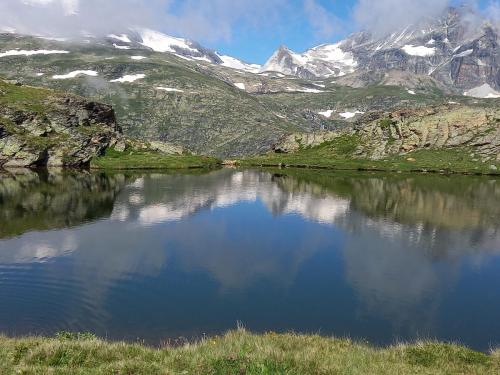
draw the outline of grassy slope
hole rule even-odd
[[[70,135],[61,131],[50,131],[46,136],[39,136],[33,133],[33,131],[17,125],[10,119],[2,116],[3,110],[10,109],[7,113],[10,112],[18,111],[38,119],[38,124],[32,128],[43,129],[43,116],[52,113],[57,113],[62,111],[56,103],[59,99],[71,97],[71,95],[66,93],[40,87],[20,86],[4,81],[0,77],[0,128],[5,128],[7,132],[17,137],[28,144],[28,149],[40,151],[50,148],[60,148],[64,150],[68,141],[71,145]],[[105,129],[99,126],[90,126],[86,127],[76,126],[71,129],[72,134],[87,135],[96,134]]]
[[[105,156],[94,160],[91,167],[98,169],[172,169],[205,168],[217,166],[220,162],[215,158],[186,155],[179,156],[175,155],[164,155],[153,152],[128,152],[120,153],[109,150]],[[0,105],[8,106],[22,111],[40,113],[42,114],[53,109],[49,98],[65,94],[42,88],[26,86],[19,86],[0,80]],[[32,144],[40,143],[43,146],[51,145],[58,146],[65,141],[65,134],[56,134],[49,137],[41,137],[31,136],[28,132],[23,129],[18,127],[9,120],[4,118],[0,114],[0,126],[4,126],[12,133],[21,135]]]
[[[0,80],[0,105],[7,105],[20,110],[39,112],[44,112],[47,107],[46,99],[50,96],[57,95],[53,91],[48,89],[25,86],[19,86]]]
[[[400,374],[498,374],[500,370],[500,352],[496,351],[489,355],[476,352],[457,345],[433,343],[421,343],[413,345],[399,345],[383,349],[377,349],[345,339],[324,338],[313,335],[275,334],[253,335],[240,330],[223,336],[207,339],[197,344],[191,344],[176,348],[152,349],[137,344],[109,343],[84,335],[77,337],[60,337],[55,339],[35,338],[22,338],[18,339],[0,338],[0,373],[11,374],[173,374]]]
[[[355,136],[343,136],[331,142],[327,142],[317,147],[307,148],[294,153],[284,154],[272,153],[256,157],[241,160],[240,164],[244,166],[275,166],[282,165],[290,167],[299,167],[324,168],[344,170],[373,170],[396,171],[422,171],[437,172],[442,171],[455,173],[500,174],[500,163],[496,162],[483,163],[475,161],[470,155],[472,151],[464,148],[433,150],[419,150],[408,154],[389,157],[378,161],[354,158],[353,154],[358,144]],[[493,164],[498,168],[496,171],[490,168]]]

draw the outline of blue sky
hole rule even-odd
[[[131,28],[144,27],[165,32],[171,35],[195,40],[208,47],[249,62],[264,63],[280,45],[285,45],[299,53],[318,44],[336,42],[352,32],[364,29],[383,35],[402,28],[423,17],[432,17],[441,14],[447,6],[465,2],[478,9],[500,24],[500,0],[0,0],[0,27],[10,27],[21,33],[61,37],[78,36],[84,31],[96,35],[125,32]]]
[[[285,22],[281,22],[279,25],[254,29],[250,27],[235,27],[231,40],[221,40],[212,43],[208,42],[209,46],[222,52],[254,63],[264,63],[280,45],[285,45],[295,51],[301,52],[318,44],[337,41],[348,35],[356,29],[356,25],[349,22],[352,16],[353,7],[357,0],[341,0],[337,1],[325,0],[317,0],[323,7],[345,23],[339,24],[336,19],[332,19],[332,23],[338,25],[336,30],[330,35],[323,35],[316,33],[303,12],[288,16]],[[295,3],[294,9],[301,9],[301,0],[293,0],[289,2]]]

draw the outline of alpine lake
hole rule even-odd
[[[252,332],[298,332],[350,338],[379,345],[427,339],[456,342],[484,352],[500,345],[500,179],[494,177],[342,172],[284,169],[224,169],[208,171],[164,172],[6,171],[0,173],[0,332],[10,336],[53,335],[61,331],[90,332],[104,338],[157,345],[168,342],[180,342],[223,333],[242,325]]]

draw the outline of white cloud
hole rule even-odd
[[[83,33],[99,36],[125,32],[129,29],[142,27],[160,30],[171,34],[203,41],[231,40],[235,28],[256,28],[264,24],[274,26],[273,22],[282,17],[283,10],[289,6],[285,0],[162,0],[6,0],[0,0],[0,27],[14,29],[21,33],[57,36],[79,36]]]
[[[22,0],[23,3],[32,6],[38,6],[36,5],[43,6],[54,5],[60,7],[65,15],[73,15],[77,14],[78,9],[79,5],[79,0]]]
[[[178,35],[189,37],[196,40],[210,41],[221,40],[228,41],[232,39],[234,30],[249,28],[256,29],[264,25],[274,27],[278,24],[278,20],[283,21],[290,6],[286,0],[186,0],[179,3],[175,12],[169,12],[164,23],[168,33],[174,32]]]
[[[0,0],[0,26],[13,28],[21,33],[57,36],[80,36],[83,32],[94,35],[106,35],[117,30],[126,30],[137,25],[148,25],[161,26],[162,16],[171,4],[171,0],[108,0]]]
[[[385,35],[419,21],[426,17],[434,17],[442,13],[449,4],[449,0],[379,0],[375,1],[371,0],[359,0],[354,9],[354,18],[360,28],[369,30],[378,35]]]
[[[304,11],[307,18],[311,26],[314,30],[318,37],[323,38],[329,38],[333,37],[335,33],[339,31],[342,25],[342,21],[333,13],[329,11],[315,0],[304,0]]]
[[[490,2],[487,8],[487,13],[491,14],[494,19],[499,20],[500,20],[500,1],[490,1]]]
[[[492,22],[496,28],[500,29],[500,1],[498,0],[494,0],[490,1],[484,13],[487,15],[487,16]]]
[[[326,42],[331,41],[337,32],[359,28],[368,29],[379,34],[386,34],[415,22],[425,17],[435,17],[450,4],[456,4],[463,0],[357,0],[352,10],[352,17],[346,19],[338,17],[332,9],[336,2],[331,1],[332,7],[316,0],[289,1],[285,0],[24,0],[0,0],[0,28],[10,30],[14,29],[21,33],[61,37],[81,36],[83,31],[91,35],[101,36],[126,33],[130,28],[147,28],[161,31],[171,35],[188,38],[206,43],[232,40],[236,32],[251,35],[258,34],[262,36],[268,34],[277,39],[286,39],[290,34],[300,32],[311,32],[315,38]],[[490,18],[497,26],[500,18],[500,0],[490,0],[488,7],[481,12]],[[479,9],[477,0],[465,0],[475,9]],[[477,20],[471,20],[471,29],[474,29]],[[304,24],[309,24],[309,30],[303,28]]]
[[[375,0],[359,0],[355,6],[353,12],[353,16],[358,28],[371,31],[377,35],[385,35],[427,18],[433,18],[440,15],[450,6],[456,6],[464,5],[462,12],[468,28],[471,32],[475,32],[485,18],[490,20],[497,28],[500,28],[500,0],[490,0],[486,7],[480,5],[479,0]]]

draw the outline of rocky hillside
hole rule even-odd
[[[380,160],[396,155],[407,155],[411,160],[411,153],[420,150],[468,150],[473,161],[487,163],[500,163],[500,107],[480,107],[462,106],[454,104],[426,107],[417,109],[372,113],[353,123],[352,127],[336,130],[338,131],[289,135],[273,147],[276,153],[291,153],[318,146],[341,139],[351,139],[353,148],[349,149],[353,157],[363,159]]]
[[[50,90],[24,86],[17,84],[0,81],[0,166],[7,167],[60,166],[78,167],[87,165],[93,157],[99,155],[114,141],[120,136],[121,130],[116,121],[114,112],[111,106],[87,100],[73,95],[63,94]]]

